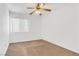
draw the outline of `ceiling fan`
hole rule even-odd
[[[51,9],[45,8],[45,5],[47,4],[43,3],[37,3],[35,7],[27,7],[27,9],[32,9],[34,10],[30,13],[29,14],[31,15],[35,13],[40,15],[41,16],[43,11],[51,12]]]

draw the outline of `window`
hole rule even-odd
[[[28,20],[26,19],[12,18],[10,18],[10,32],[28,32],[29,31],[28,28]]]

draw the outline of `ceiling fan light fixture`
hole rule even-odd
[[[40,14],[41,12],[42,11],[37,11],[39,10],[35,11],[36,14]]]

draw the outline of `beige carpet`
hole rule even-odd
[[[6,53],[6,56],[79,56],[79,54],[76,53],[61,47],[54,44],[52,44],[46,41],[42,40],[34,40],[34,41],[20,42],[16,43],[12,43],[10,44]]]

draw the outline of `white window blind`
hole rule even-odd
[[[28,26],[28,20],[26,19],[12,18],[10,18],[10,32],[28,32],[29,31]]]

